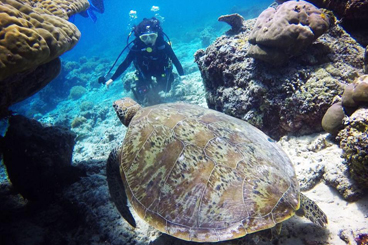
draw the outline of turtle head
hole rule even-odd
[[[114,102],[113,106],[116,112],[118,117],[123,124],[127,127],[128,127],[130,122],[138,110],[140,110],[141,106],[136,102],[132,99],[128,97],[121,99]]]

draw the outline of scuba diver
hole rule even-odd
[[[108,75],[123,52],[132,43],[134,43],[125,59],[119,66],[115,72],[106,83],[105,77],[100,77],[99,82],[101,83],[105,83],[107,88],[130,66],[131,62],[133,62],[136,69],[135,86],[125,85],[124,87],[131,89],[137,101],[141,103],[148,100],[147,96],[152,97],[157,100],[159,99],[158,92],[162,91],[166,92],[170,91],[171,85],[174,80],[174,77],[172,71],[172,64],[174,64],[180,76],[184,76],[184,71],[181,64],[172,49],[169,43],[164,40],[164,35],[168,40],[168,38],[161,28],[159,20],[154,17],[150,19],[144,18],[142,22],[135,26],[132,31],[136,38],[125,47],[111,68],[107,75]],[[151,78],[155,76],[156,82]]]

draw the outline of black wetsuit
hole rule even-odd
[[[144,43],[139,40],[137,40],[135,44],[131,49],[124,61],[119,66],[111,78],[112,80],[116,80],[130,65],[133,62],[137,71],[138,80],[136,83],[136,91],[134,90],[136,97],[141,87],[152,86],[152,77],[156,77],[157,85],[155,86],[155,90],[168,92],[171,88],[171,84],[174,79],[172,75],[172,63],[174,64],[179,75],[185,75],[181,64],[168,43],[159,37],[156,41],[155,45],[151,47],[153,51],[149,52],[149,48]]]

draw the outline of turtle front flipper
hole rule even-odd
[[[120,148],[116,148],[112,150],[108,158],[106,168],[106,172],[108,184],[110,195],[118,210],[123,217],[131,226],[136,227],[136,223],[129,209],[127,199],[123,182],[120,175],[119,162],[119,157]]]
[[[306,196],[304,194],[300,193],[300,208],[297,213],[299,215],[305,216],[307,218],[315,224],[321,227],[324,227],[328,222],[326,214],[322,211],[314,201],[310,199]]]

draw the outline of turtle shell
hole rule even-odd
[[[292,216],[299,207],[299,187],[291,161],[279,146],[258,129],[243,121],[216,111],[189,104],[175,103],[152,106],[140,109],[130,122],[120,154],[120,170],[128,198],[137,214],[155,228],[165,233],[184,240],[204,242],[222,241],[241,237],[247,234],[270,228]]]

